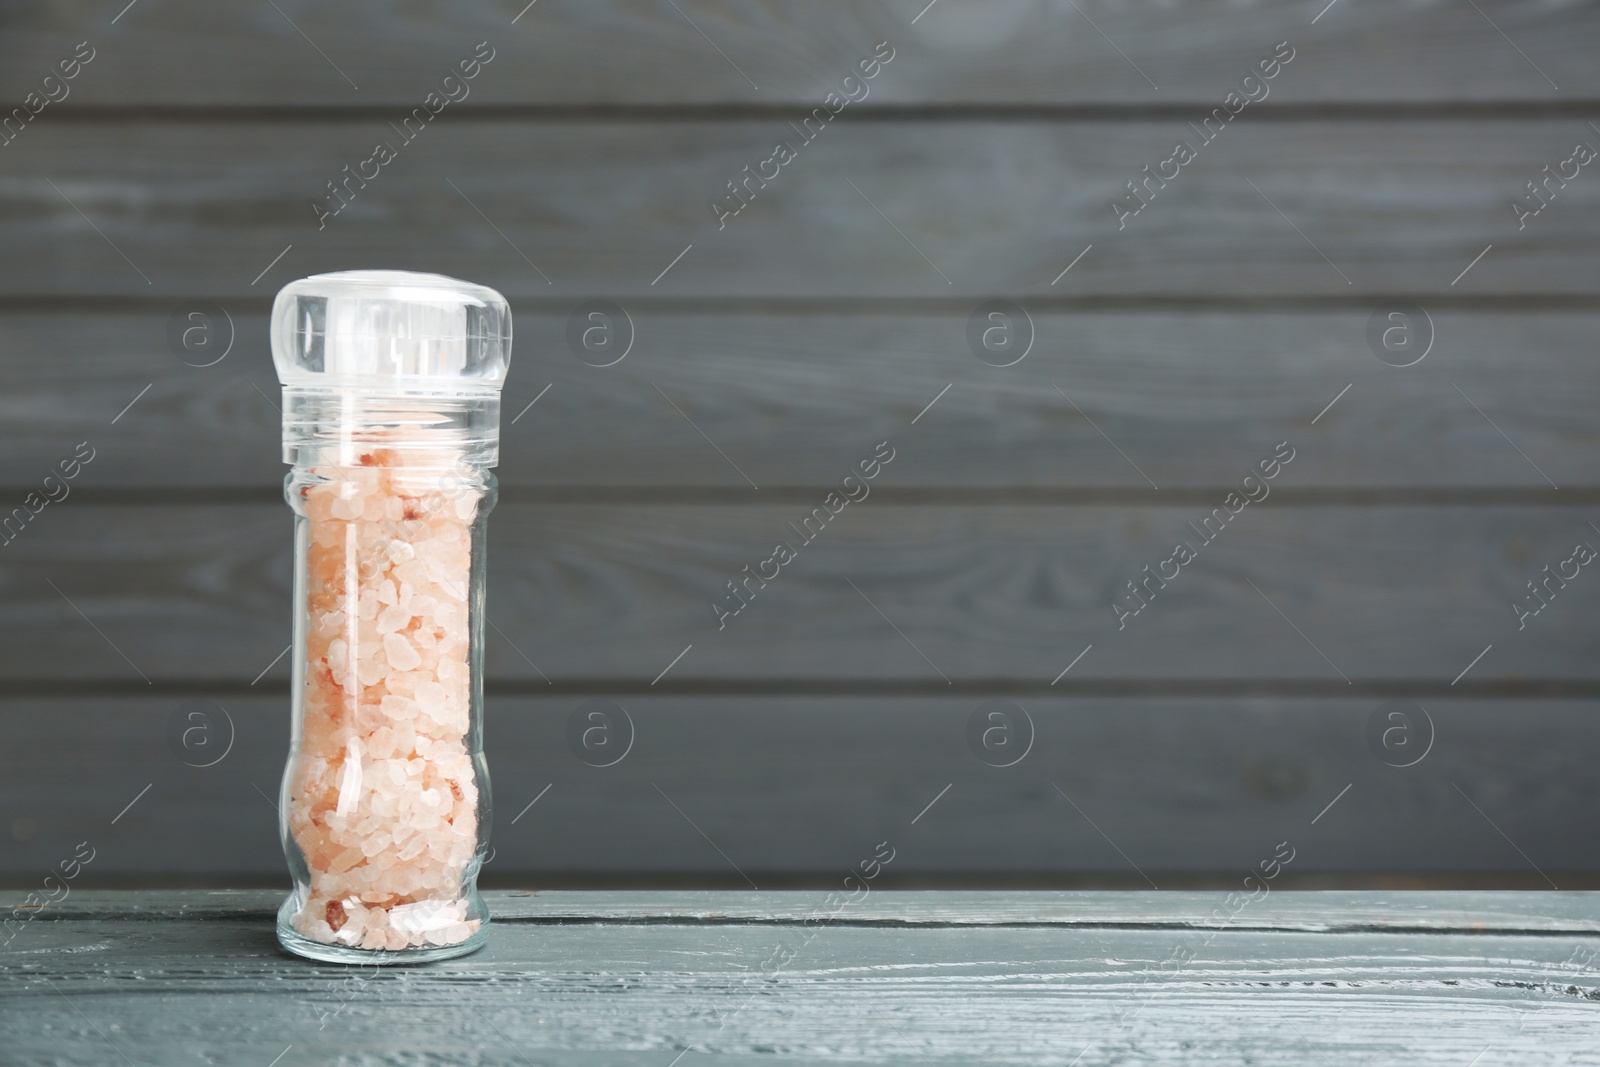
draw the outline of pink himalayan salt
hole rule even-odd
[[[471,722],[469,639],[465,598],[470,579],[471,527],[478,508],[478,491],[441,491],[438,473],[403,466],[417,454],[379,449],[362,458],[362,466],[318,470],[327,481],[302,489],[308,525],[305,689],[298,760],[289,804],[289,827],[310,868],[310,897],[292,921],[301,935],[325,943],[388,951],[456,944],[472,936],[480,922],[468,919],[460,886],[477,848],[477,782],[466,738]],[[457,482],[471,479],[471,471],[456,469]],[[438,463],[431,454],[415,462]]]

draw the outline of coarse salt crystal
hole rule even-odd
[[[381,702],[381,707],[385,715],[395,720],[404,720],[414,718],[418,710],[415,701],[399,695],[386,695]],[[396,746],[398,749],[400,737],[396,735]],[[390,674],[391,680],[396,675]]]
[[[389,664],[393,669],[404,672],[415,668],[421,661],[418,651],[400,634],[391,632],[385,635],[383,641],[384,652]]]
[[[416,686],[415,699],[421,712],[435,721],[443,721],[447,711],[447,695],[445,687],[434,681],[426,681]]]
[[[384,679],[386,672],[385,664],[374,655],[369,655],[359,660],[357,672],[361,686],[374,686]]]
[[[383,609],[378,615],[376,621],[376,626],[379,633],[390,633],[404,629],[409,623],[412,616],[411,612],[396,605],[392,605]]]
[[[392,928],[409,934],[419,934],[443,929],[456,921],[451,902],[431,899],[396,906],[390,910],[389,919]]]
[[[335,814],[346,815],[353,811],[359,798],[362,782],[361,751],[360,743],[355,738],[351,738],[347,746],[347,753],[341,777],[337,804]]]

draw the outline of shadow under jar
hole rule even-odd
[[[482,653],[485,521],[496,499],[499,397],[510,352],[510,310],[495,291],[440,276],[376,271],[322,275],[297,281],[279,293],[272,314],[273,353],[284,388],[284,455],[293,466],[284,492],[296,515],[291,752],[280,796],[280,827],[295,889],[278,914],[278,938],[290,952],[323,961],[407,963],[459,956],[483,946],[489,917],[475,886],[490,832],[490,790],[482,743]]]

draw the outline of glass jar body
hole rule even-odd
[[[493,474],[450,453],[422,454],[376,447],[345,454],[341,463],[296,465],[286,480],[286,497],[296,513],[291,750],[280,793],[280,832],[295,888],[277,917],[278,940],[295,954],[326,961],[409,963],[464,955],[485,943],[489,916],[475,886],[490,830],[490,789],[482,742],[482,676],[485,526],[497,492]]]

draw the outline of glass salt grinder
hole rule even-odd
[[[295,888],[278,913],[277,938],[290,952],[322,961],[407,963],[461,956],[485,944],[489,915],[476,887],[490,829],[490,788],[482,746],[482,682],[485,520],[496,499],[500,394],[511,353],[511,317],[504,297],[488,288],[433,274],[355,270],[300,279],[278,292],[270,319],[273,357],[283,389],[285,496],[296,514],[291,751],[280,792],[280,832]]]

